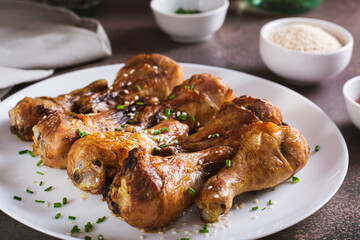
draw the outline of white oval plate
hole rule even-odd
[[[122,64],[118,64],[77,71],[48,79],[30,86],[9,97],[0,104],[0,193],[0,209],[22,223],[54,237],[72,239],[90,236],[95,240],[100,233],[107,239],[139,239],[142,235],[147,239],[178,239],[190,236],[192,240],[205,238],[203,233],[194,234],[204,225],[193,205],[186,214],[170,225],[164,233],[142,233],[111,214],[105,202],[101,202],[101,196],[87,194],[87,200],[80,200],[80,196],[83,192],[73,186],[65,171],[36,165],[40,158],[17,154],[20,150],[31,149],[30,143],[21,141],[10,133],[8,111],[25,96],[33,97],[40,96],[56,96],[84,86],[89,83],[104,77],[111,83]],[[348,152],[344,139],[336,126],[322,110],[306,98],[287,88],[272,82],[240,72],[209,66],[190,64],[181,64],[187,78],[196,73],[209,73],[217,75],[228,82],[238,96],[245,94],[255,97],[268,99],[282,110],[286,122],[302,131],[312,149],[308,163],[296,176],[300,178],[300,182],[295,184],[289,181],[281,184],[273,191],[271,189],[253,193],[247,193],[237,197],[234,201],[236,205],[246,204],[243,208],[232,209],[230,216],[209,228],[208,239],[246,239],[262,237],[282,230],[304,219],[322,207],[338,190],[346,174],[348,163]],[[59,208],[53,208],[53,202],[61,202],[63,197],[67,197],[69,203]],[[90,233],[84,233],[84,225],[89,221],[95,226]],[[76,223],[82,232],[72,235],[68,234]],[[49,208],[33,200],[44,200],[50,202]],[[95,223],[98,217],[107,216],[106,220],[100,224]],[[270,210],[267,202],[271,199],[275,203]],[[67,220],[69,215],[76,216],[76,221]],[[14,195],[22,197],[22,201],[13,200]],[[316,145],[321,147],[320,152],[313,152]],[[58,213],[62,214],[58,221],[53,217]],[[54,186],[50,192],[43,191],[49,186]],[[34,194],[24,192],[27,186]],[[259,206],[259,210],[251,211],[253,206]],[[44,172],[40,176],[37,171]],[[41,180],[43,185],[39,186]]]

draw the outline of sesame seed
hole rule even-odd
[[[252,219],[254,219],[254,220],[258,218],[258,216],[254,215],[253,217],[252,215]]]
[[[85,200],[86,198],[86,194],[80,194],[80,198],[81,200]]]
[[[181,113],[178,111],[176,114],[177,117],[179,117]]]
[[[194,224],[195,227],[200,227],[202,225],[198,224]]]
[[[227,228],[231,226],[231,222],[229,221],[224,224],[226,226],[224,227],[228,227]]]
[[[37,181],[33,181],[32,184],[37,184]]]
[[[124,77],[128,77],[128,74],[126,73],[123,74]]]
[[[143,229],[138,230],[142,233],[144,233],[146,231]]]
[[[140,97],[136,95],[134,98],[134,100],[138,100],[139,98]]]
[[[160,240],[165,240],[165,237],[161,237]]]
[[[133,83],[131,82],[129,82],[128,81],[127,86],[129,86]]]
[[[241,203],[239,207],[240,208],[244,208],[246,204],[245,203]]]
[[[144,239],[145,237],[145,235],[140,235],[140,239]]]
[[[129,105],[129,101],[124,101],[125,106],[126,105]]]
[[[25,187],[24,189],[25,191],[29,190],[29,187]]]
[[[158,231],[159,236],[160,235],[164,235],[164,232],[160,231]]]
[[[208,188],[209,190],[213,188],[213,186],[211,184]]]
[[[256,204],[260,203],[259,202],[258,199],[255,199],[253,202]]]
[[[224,230],[225,228],[224,224],[223,226],[222,224],[220,227],[220,230]]]
[[[209,140],[212,136],[211,133],[210,135],[208,135]]]
[[[215,193],[214,198],[219,198],[219,196],[220,195],[216,194]]]
[[[187,115],[187,112],[182,112],[183,115]]]
[[[155,69],[159,69],[157,68],[159,67],[154,65],[153,68]]]
[[[268,206],[268,209],[272,209],[274,207],[272,206]]]
[[[49,202],[45,202],[44,205],[45,207],[49,207],[50,205],[50,203]]]
[[[124,91],[125,94],[128,94],[129,92],[126,88]]]
[[[200,122],[197,122],[197,127],[200,127]]]
[[[136,69],[131,69],[129,72],[129,74],[133,74],[135,70]]]
[[[203,235],[206,237],[208,237],[210,235],[207,233]]]
[[[164,120],[169,119],[165,116],[161,116],[162,119]]]

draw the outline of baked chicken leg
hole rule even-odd
[[[137,148],[129,152],[129,157],[125,159],[121,170],[115,177],[107,197],[108,206],[115,215],[121,217],[129,224],[135,227],[142,228],[149,230],[159,229],[167,225],[187,209],[193,201],[195,197],[187,190],[190,188],[197,191],[206,179],[225,165],[225,161],[233,156],[233,148],[218,146],[194,153],[184,153],[167,157],[152,156],[145,149]]]
[[[125,158],[128,158],[128,152],[134,148],[142,146],[144,150],[150,153],[161,147],[184,139],[188,133],[188,126],[173,119],[168,119],[161,122],[157,125],[140,133],[119,132],[117,131],[113,132],[97,133],[89,135],[78,140],[73,144],[68,155],[67,162],[67,171],[69,178],[73,181],[74,185],[82,190],[94,193],[100,193],[108,178],[112,178],[120,169]]]
[[[107,89],[107,80],[98,80],[83,88],[75,90],[67,94],[62,95],[53,98],[49,97],[38,97],[34,98],[26,97],[19,102],[18,102],[16,106],[9,111],[10,122],[11,126],[10,129],[13,134],[15,134],[25,141],[31,141],[33,136],[32,127],[38,123],[43,117],[49,115],[55,111],[59,111],[64,112],[64,111],[73,112],[75,111],[74,106],[75,102],[79,100],[83,96],[90,95],[96,92],[102,91]]]
[[[305,139],[297,129],[289,126],[279,126],[268,122],[266,123],[255,123],[248,126],[237,152],[231,162],[231,166],[222,169],[205,183],[197,195],[195,202],[199,209],[203,219],[208,222],[213,222],[217,220],[220,215],[230,211],[234,197],[244,192],[260,190],[273,187],[288,179],[305,166],[309,156],[309,148]]]

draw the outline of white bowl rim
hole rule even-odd
[[[179,14],[167,12],[159,11],[155,6],[154,8],[154,3],[160,1],[164,1],[162,0],[151,0],[150,5],[152,10],[156,12],[170,17],[182,19],[180,18],[199,18],[217,14],[219,13],[227,10],[229,6],[229,0],[220,0],[223,2],[221,6],[217,8],[212,10],[199,13],[195,14]]]
[[[345,98],[348,102],[360,110],[360,104],[356,102],[356,99],[351,98],[348,93],[348,90],[350,86],[356,82],[359,82],[359,86],[360,84],[360,75],[358,76],[356,76],[348,80],[343,86],[342,91]],[[360,92],[359,94],[359,99],[360,97]]]
[[[324,20],[312,18],[298,17],[293,17],[289,18],[282,18],[275,20],[269,22],[262,26],[260,33],[260,37],[264,40],[270,45],[282,50],[296,54],[302,55],[317,56],[325,56],[334,55],[344,51],[346,51],[350,48],[352,48],[354,43],[354,39],[352,35],[348,30],[341,26],[337,24]],[[343,47],[334,51],[321,53],[317,53],[303,52],[282,47],[270,41],[265,35],[265,31],[272,28],[292,22],[301,23],[306,23],[312,26],[311,22],[312,23],[318,23],[329,26],[331,28],[339,30],[348,40]],[[312,25],[316,26],[316,24]]]

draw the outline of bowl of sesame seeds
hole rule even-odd
[[[350,61],[352,54],[354,40],[350,32],[340,26],[330,22],[318,19],[306,18],[284,18],[269,22],[262,27],[260,31],[260,54],[266,66],[273,72],[289,81],[299,85],[309,85],[319,83],[335,76],[344,70]]]

